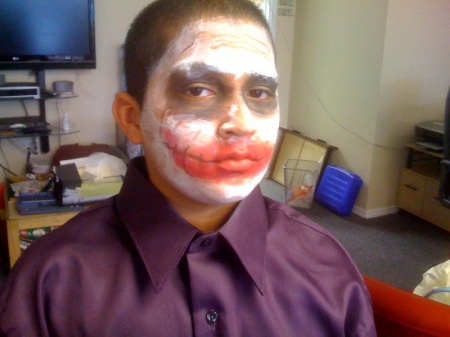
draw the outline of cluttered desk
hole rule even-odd
[[[14,177],[8,179],[5,195],[6,207],[6,225],[10,267],[14,265],[21,254],[29,245],[42,236],[62,225],[84,208],[93,202],[107,198],[117,193],[122,186],[122,178],[126,170],[126,164],[116,157],[103,153],[95,153],[88,157],[62,161],[60,165],[56,166],[54,172],[30,178],[24,177]]]
[[[8,200],[6,207],[6,226],[8,242],[9,262],[11,268],[15,263],[24,249],[35,240],[42,236],[42,233],[46,233],[62,225],[79,212],[79,209],[74,209],[74,211],[51,213],[39,213],[27,215],[20,214],[17,209],[17,200],[11,199],[13,200]],[[37,228],[38,231],[34,232]]]

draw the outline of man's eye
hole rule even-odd
[[[268,101],[274,97],[273,93],[270,89],[262,88],[257,88],[249,90],[247,94],[249,98],[261,101]]]
[[[193,97],[202,97],[204,98],[215,95],[213,94],[215,93],[211,90],[203,86],[190,86],[185,90],[185,94],[188,96]]]

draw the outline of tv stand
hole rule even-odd
[[[439,186],[443,168],[441,162],[444,158],[443,154],[438,152],[430,151],[414,144],[406,145],[408,152],[407,166],[402,169],[398,194],[397,205],[400,208],[418,216],[450,232],[450,209],[443,206],[439,199]]]
[[[51,97],[46,94],[45,75],[45,70],[42,69],[34,70],[36,79],[35,83],[30,83],[30,85],[37,85],[40,89],[40,98],[35,99],[38,103],[39,114],[36,116],[28,116],[16,117],[0,118],[0,138],[27,137],[34,137],[38,136],[40,139],[40,149],[42,153],[48,153],[50,149],[49,146],[49,140],[50,128],[44,127],[47,125],[46,118],[46,107],[45,100]],[[23,100],[20,98],[9,98],[6,100]],[[10,127],[12,126],[19,126],[17,127]]]
[[[38,101],[39,107],[39,121],[46,123],[46,115],[45,98],[46,92],[45,75],[45,71],[42,69],[35,71],[36,81],[40,89],[41,97]],[[49,140],[48,135],[40,135],[40,142],[41,152],[45,153],[49,153]]]

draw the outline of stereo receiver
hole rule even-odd
[[[21,84],[15,83],[5,84],[0,85],[0,99],[8,100],[21,99],[40,99],[40,90],[39,86],[38,86],[33,83]]]

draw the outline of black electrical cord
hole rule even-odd
[[[25,114],[28,118],[29,115],[28,110],[24,101],[25,100],[20,100],[21,103],[25,112]]]
[[[18,175],[10,170],[2,164],[0,162],[0,167],[5,171],[6,171],[14,176],[18,176]]]

